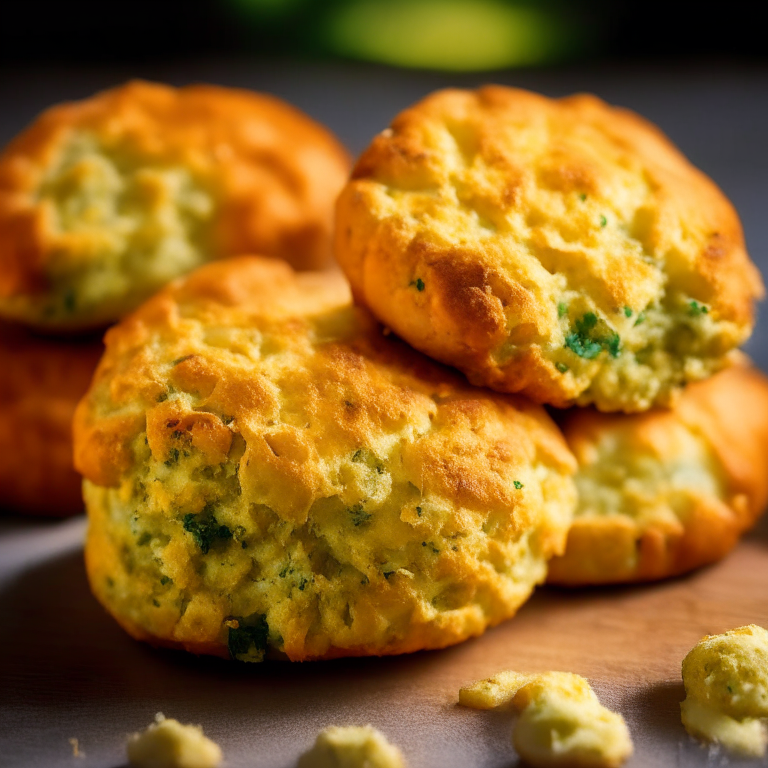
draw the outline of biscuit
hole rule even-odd
[[[753,525],[768,500],[768,477],[764,469],[768,450],[768,380],[761,372],[741,364],[719,373],[712,378],[689,386],[673,410],[628,415],[599,413],[591,409],[576,409],[563,413],[561,428],[580,466],[576,476],[579,502],[564,556],[555,558],[550,565],[549,582],[569,585],[600,584],[653,580],[681,574],[724,557],[736,544],[741,534]]]
[[[73,331],[102,326],[118,319],[170,280],[210,260],[251,252],[282,258],[301,269],[321,268],[330,262],[333,202],[347,177],[350,158],[330,132],[293,107],[271,96],[211,86],[191,86],[179,89],[143,82],[133,82],[85,100],[49,108],[0,154],[0,315],[51,331]]]
[[[81,480],[73,466],[72,439],[72,420],[76,406],[87,390],[103,349],[101,340],[55,341],[34,336],[22,328],[0,323],[0,400],[0,482],[1,508],[5,511],[38,515],[65,516],[82,512],[84,508],[81,490]]]
[[[383,332],[364,310],[351,306],[347,284],[338,273],[294,273],[284,264],[250,257],[210,264],[162,292],[107,334],[105,355],[75,418],[75,462],[82,475],[90,524],[86,547],[87,569],[94,594],[131,635],[149,642],[256,662],[268,654],[296,660],[400,653],[455,644],[513,615],[546,573],[546,559],[562,550],[575,501],[574,461],[557,429],[539,405],[478,389]]]
[[[410,344],[438,360],[461,368],[472,382],[560,407],[593,404],[602,410],[640,411],[672,400],[682,383],[706,377],[723,366],[725,354],[748,338],[754,323],[754,301],[763,295],[762,279],[746,253],[740,221],[729,202],[712,182],[685,159],[655,127],[633,114],[586,95],[557,100],[510,88],[489,86],[474,92],[450,90],[435,93],[397,116],[363,153],[337,203],[336,252],[357,299]]]

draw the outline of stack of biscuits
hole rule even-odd
[[[0,253],[9,277],[0,283],[2,315],[47,331],[79,331],[124,317],[105,337],[105,352],[75,417],[75,454],[89,519],[86,560],[93,593],[131,635],[152,643],[250,661],[393,654],[456,644],[512,616],[540,582],[580,585],[659,579],[689,571],[725,556],[768,501],[768,382],[737,349],[754,327],[754,304],[762,295],[761,278],[746,253],[738,217],[719,189],[683,157],[658,130],[635,115],[586,96],[555,100],[505,87],[437,92],[396,117],[361,156],[347,181],[344,154],[326,134],[286,107],[248,95],[207,88],[172,90],[138,83],[46,115],[0,159]],[[306,269],[318,266],[331,248],[330,211],[336,199],[333,251],[342,270],[296,272],[280,258]]]

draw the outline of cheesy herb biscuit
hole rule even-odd
[[[669,402],[683,383],[706,377],[723,366],[726,353],[746,340],[754,324],[753,302],[764,294],[760,276],[748,257],[738,216],[720,190],[685,159],[657,129],[634,114],[585,95],[556,100],[514,89],[489,86],[474,92],[454,90],[439,91],[398,115],[361,156],[337,204],[336,251],[357,300],[416,348],[465,372],[472,382],[561,407],[594,403],[601,410],[637,411]]]
[[[565,554],[550,563],[549,582],[576,585],[650,580],[677,575],[722,558],[733,548],[742,533],[753,525],[768,500],[768,476],[765,471],[765,457],[768,453],[768,380],[761,372],[739,364],[704,381],[689,386],[673,410],[630,415],[602,414],[588,408],[565,412],[560,424],[580,466],[575,479],[580,497]]]
[[[60,105],[47,110],[0,154],[0,314],[38,327],[61,332],[101,326],[119,318],[172,279],[210,260],[253,251],[284,259],[303,269],[325,266],[330,259],[333,203],[347,176],[350,161],[345,151],[327,130],[296,109],[275,98],[246,91],[208,86],[177,88],[134,81],[81,102]]]
[[[58,341],[37,337],[21,328],[0,323],[0,410],[0,509],[16,513],[55,516],[65,516],[83,512],[81,481],[73,466],[72,420],[76,406],[87,390],[103,349],[100,340]]]
[[[86,547],[87,568],[94,594],[133,636],[160,644],[256,662],[273,652],[293,660],[400,653],[456,644],[511,616],[546,574],[546,559],[562,550],[575,499],[574,462],[555,426],[538,405],[478,389],[382,332],[366,311],[352,307],[344,278],[334,273],[296,274],[279,262],[245,258],[211,264],[159,294],[106,335],[106,354],[75,419],[75,463],[85,476],[84,491],[90,524]]]

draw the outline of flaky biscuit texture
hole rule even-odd
[[[208,261],[253,251],[284,259],[301,269],[324,267],[330,261],[333,203],[348,174],[349,160],[345,151],[327,130],[296,109],[275,98],[246,91],[208,86],[171,87],[134,81],[80,102],[57,106],[45,112],[0,154],[0,314],[52,331],[69,331],[102,325],[119,318],[172,279]]]
[[[651,580],[677,575],[723,558],[760,516],[768,500],[768,476],[765,471],[765,458],[768,454],[768,378],[743,362],[688,387],[674,409],[628,415],[600,413],[588,408],[566,412],[559,422],[579,464],[576,480],[580,498],[564,555],[550,562],[550,582],[575,585]]]
[[[510,88],[488,86],[475,92],[450,90],[435,93],[397,116],[361,156],[337,204],[336,251],[357,300],[419,350],[463,370],[472,382],[558,406],[595,404],[602,410],[640,411],[672,400],[683,382],[705,378],[723,365],[726,353],[746,339],[754,324],[753,302],[764,293],[760,276],[746,254],[740,222],[730,203],[713,183],[686,160],[656,128],[635,115],[584,95],[557,100]]]
[[[252,661],[274,653],[296,660],[405,652],[457,643],[512,615],[546,573],[546,559],[562,549],[576,495],[571,476],[576,463],[541,407],[473,387],[381,331],[367,313],[350,305],[347,285],[338,274],[293,274],[285,264],[245,258],[210,265],[159,295],[107,334],[107,352],[75,420],[76,463],[83,474],[90,526],[85,556],[94,593],[132,635],[155,642]]]

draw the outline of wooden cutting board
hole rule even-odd
[[[510,743],[511,714],[470,711],[455,704],[460,685],[506,668],[530,671],[554,669],[578,672],[591,680],[603,701],[626,716],[637,748],[628,768],[713,765],[768,765],[768,761],[739,762],[697,744],[684,733],[679,718],[679,702],[684,696],[679,672],[682,657],[701,636],[748,623],[768,624],[768,526],[764,523],[722,563],[684,578],[650,586],[585,590],[541,589],[514,619],[456,648],[395,658],[344,660],[327,663],[244,665],[148,648],[129,639],[89,596],[80,547],[84,521],[70,521],[55,528],[37,528],[24,532],[25,551],[9,534],[0,535],[0,561],[5,564],[0,594],[0,766],[110,768],[123,765],[125,735],[148,724],[156,712],[200,724],[224,749],[227,768],[288,768],[312,742],[318,730],[330,724],[375,724],[403,749],[411,768],[509,768],[517,762]],[[68,738],[77,738],[85,757],[74,758]]]

